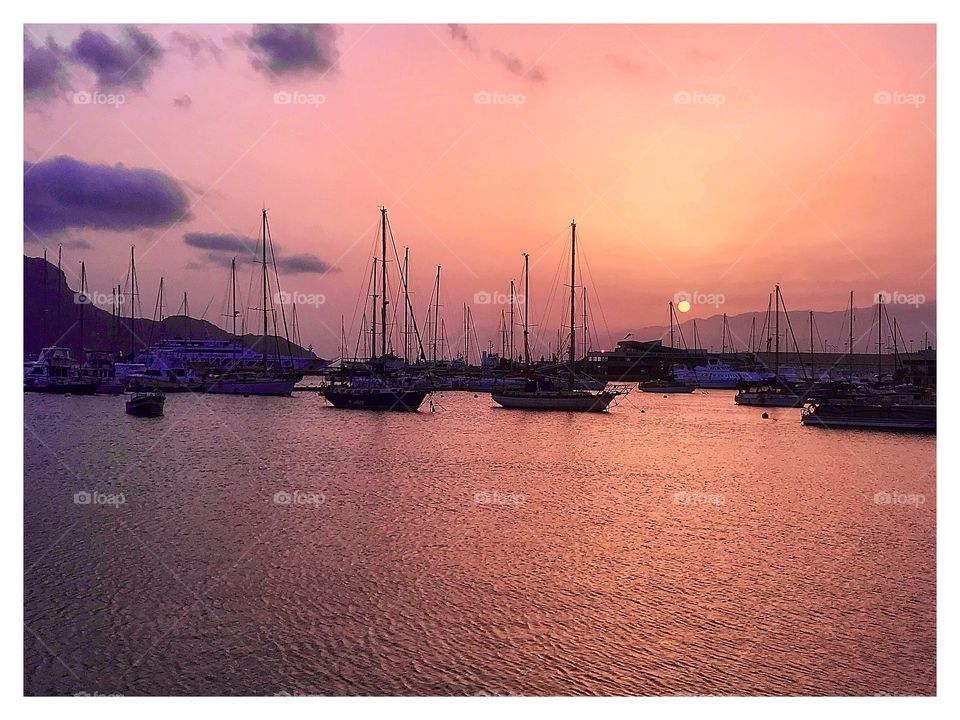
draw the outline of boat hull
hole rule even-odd
[[[76,381],[78,382],[46,383],[33,383],[25,382],[24,387],[24,392],[31,392],[55,394],[92,395],[96,393],[97,389],[100,384],[98,381],[90,382]]]
[[[258,379],[254,378],[247,380],[224,380],[216,381],[205,388],[205,392],[213,394],[230,394],[270,396],[289,396],[293,391],[296,381],[291,379],[263,378]]]
[[[320,392],[335,408],[386,411],[397,411],[416,412],[426,397],[428,391],[414,390],[396,390],[382,389],[378,390],[335,388],[329,388]]]
[[[163,395],[155,395],[137,396],[130,400],[126,401],[126,413],[138,417],[153,418],[162,416],[163,414],[165,399]]]
[[[499,393],[495,392],[491,394],[493,401],[507,409],[546,410],[576,412],[604,412],[617,395],[613,393],[601,393],[597,394],[559,393],[555,394],[539,393]]]
[[[766,395],[746,394],[740,393],[734,399],[736,404],[744,406],[769,407],[781,407],[790,408],[801,407],[805,403],[805,399],[798,396],[788,396]]]
[[[645,387],[641,384],[640,388],[641,392],[649,393],[670,394],[687,394],[692,393],[695,387],[691,385],[682,385],[658,387]]]
[[[801,418],[802,425],[826,428],[843,429],[858,429],[932,433],[936,432],[936,407],[884,406],[861,407],[827,406],[822,405],[806,408]]]

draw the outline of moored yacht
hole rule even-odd
[[[93,395],[101,381],[82,376],[80,366],[68,348],[53,346],[42,350],[36,362],[25,369],[24,382],[24,391],[31,392],[66,394]]]

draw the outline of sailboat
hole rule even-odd
[[[570,337],[568,361],[569,378],[552,378],[531,373],[522,389],[498,389],[491,392],[492,399],[503,408],[535,410],[556,410],[578,412],[604,412],[616,397],[625,394],[626,390],[618,388],[591,390],[576,381],[575,367],[576,355],[576,224],[574,220],[571,224],[571,274],[570,297]],[[529,292],[525,292],[524,341],[527,346]],[[525,287],[529,287],[529,258],[525,253]],[[526,346],[525,357],[529,369],[530,352]]]
[[[370,368],[371,376],[352,377],[343,382],[335,382],[323,389],[320,394],[336,408],[349,409],[417,412],[429,391],[401,383],[396,376],[388,375],[387,322],[387,234],[388,224],[386,207],[381,207],[380,231],[381,241],[379,308],[374,307],[371,332]],[[375,272],[373,276],[374,287],[373,300],[377,306],[376,276]],[[409,303],[406,291],[407,278],[403,276],[405,302]],[[377,310],[380,316],[379,333],[376,320]],[[377,356],[377,340],[380,344],[379,360]]]
[[[259,374],[254,371],[244,371],[233,369],[212,379],[205,387],[205,392],[216,394],[231,394],[273,396],[289,396],[299,378],[274,373],[269,370],[266,348],[269,327],[267,318],[268,288],[267,245],[269,237],[267,219],[267,211],[263,208],[261,219],[262,241],[262,319],[263,325],[262,348],[262,369]],[[232,333],[235,349],[241,344],[236,332],[236,320],[238,313],[236,306],[236,262],[234,258],[231,262]]]

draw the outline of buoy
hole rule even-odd
[[[768,419],[769,417],[768,413],[767,412],[763,412],[761,417],[764,419]]]
[[[474,397],[477,398],[479,397],[479,395],[475,393]]]

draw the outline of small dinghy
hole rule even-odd
[[[126,413],[140,417],[158,417],[162,416],[165,402],[165,396],[163,393],[156,392],[152,393],[136,393],[130,400],[126,401]]]

